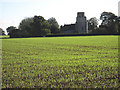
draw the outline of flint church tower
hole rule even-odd
[[[78,12],[77,15],[76,19],[76,23],[74,24],[66,24],[63,26],[61,26],[61,33],[76,33],[83,34],[88,33],[88,25],[86,17],[84,14],[84,12]]]
[[[75,28],[76,32],[81,33],[87,33],[88,32],[87,29],[87,24],[86,15],[85,17],[84,12],[78,12],[77,15],[76,19],[76,23]]]

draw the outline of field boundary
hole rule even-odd
[[[30,36],[16,37],[10,37],[0,38],[1,39],[14,38],[26,38],[39,37],[59,37],[72,36],[109,36],[113,35],[117,36],[120,35],[120,34],[54,34],[56,35],[51,35],[37,36]]]

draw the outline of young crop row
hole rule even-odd
[[[3,39],[2,42],[3,47],[2,48],[2,82],[3,88],[18,88],[38,87],[51,88],[55,87],[56,88],[61,87],[61,88],[65,87],[82,88],[94,88],[99,87],[99,88],[103,87],[108,88],[115,88],[119,87],[118,82],[118,37],[116,36],[83,36],[79,37],[58,37],[56,38],[52,37],[46,38],[48,37],[42,38],[32,38],[10,39]]]

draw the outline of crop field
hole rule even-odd
[[[2,87],[5,88],[58,88],[109,88],[117,88],[119,87],[118,80],[118,36],[77,36],[75,37],[51,37],[29,38],[16,38],[2,39]]]
[[[3,38],[9,38],[9,35],[0,35],[0,39]]]

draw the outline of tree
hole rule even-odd
[[[100,20],[102,20],[102,22],[100,26],[101,27],[103,28],[104,26],[104,28],[108,33],[109,34],[113,34],[117,32],[118,31],[116,26],[117,24],[117,16],[114,14],[110,12],[103,12],[100,17]]]
[[[18,29],[14,29],[9,33],[11,39],[12,38],[16,38],[17,36],[17,38],[21,37],[21,31]]]
[[[92,17],[94,18],[90,18],[88,21],[88,30],[93,32],[97,29],[98,21],[96,17]]]
[[[10,32],[13,32],[11,31],[16,29],[17,28],[13,26],[9,26],[6,30],[9,36]]]
[[[21,36],[21,31],[15,27],[13,26],[11,26],[6,29],[8,33],[8,36],[9,34],[11,38],[16,37],[21,37],[22,35]]]
[[[51,33],[55,33],[53,34],[60,32],[59,25],[55,18],[52,17],[48,19],[48,21],[50,25],[50,27]]]
[[[117,17],[116,24],[117,33],[119,33],[120,35],[120,17]]]
[[[32,29],[35,31],[32,33],[36,36],[43,36],[49,33],[50,33],[50,25],[47,20],[46,20],[41,16],[34,16],[33,21],[34,22],[30,25],[32,25]]]
[[[23,20],[22,20],[19,26],[20,31],[21,29],[22,36],[43,36],[49,33],[50,33],[50,26],[48,22],[47,23],[47,19],[46,21],[42,16],[35,16],[31,18],[27,18]]]
[[[5,30],[4,32],[2,28],[0,28],[0,35],[5,35]]]
[[[33,32],[31,23],[32,25],[33,22],[33,17],[29,18],[26,18],[21,21],[19,27],[18,26],[19,30],[21,30],[22,35],[25,36],[32,36]]]

